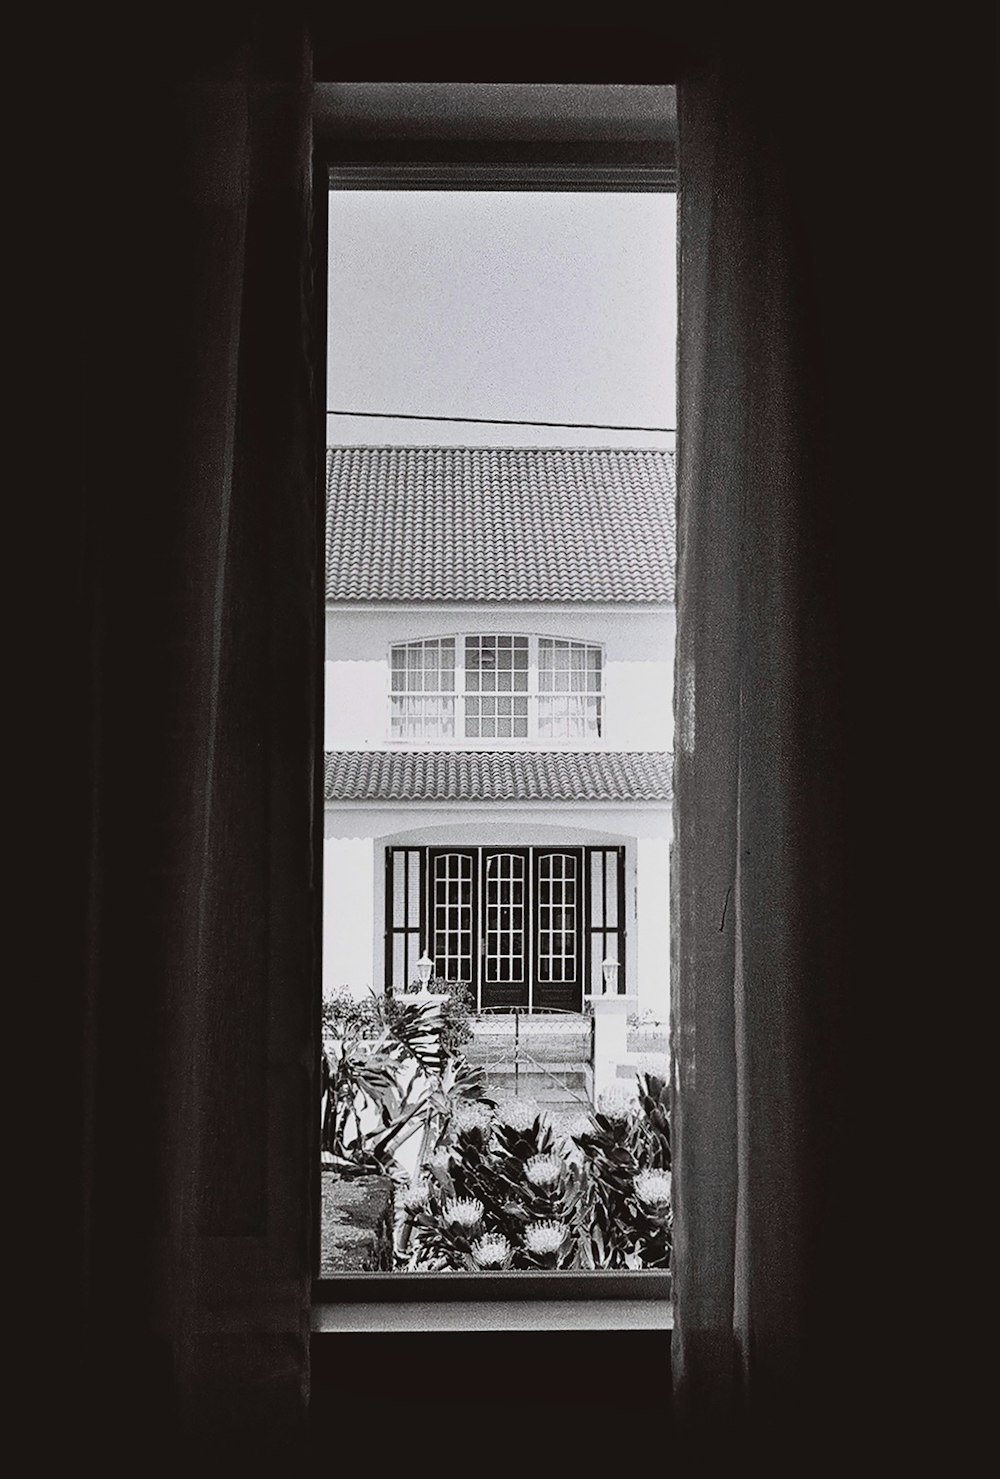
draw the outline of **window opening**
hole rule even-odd
[[[452,738],[455,732],[455,645],[453,640],[441,639],[397,645],[392,650],[391,733],[394,739]]]
[[[361,191],[371,207],[363,253],[349,270],[336,209],[356,192],[334,191],[331,202],[331,337],[328,444],[380,449],[327,538],[351,544],[356,570],[380,561],[389,574],[379,591],[328,603],[328,797],[324,890],[325,1025],[330,1045],[323,1141],[351,1181],[365,1157],[397,1175],[392,1267],[453,1272],[667,1268],[669,1203],[649,1203],[649,1226],[660,1229],[644,1255],[599,1249],[563,1196],[569,1164],[588,1159],[552,1096],[563,1089],[585,1117],[608,1098],[594,1044],[603,1029],[590,1004],[614,1002],[638,1015],[643,965],[655,934],[649,903],[670,819],[640,828],[626,811],[669,804],[645,778],[671,744],[659,710],[642,717],[647,696],[669,690],[670,597],[646,605],[627,588],[626,565],[640,537],[624,523],[599,549],[613,579],[603,607],[567,579],[555,599],[524,597],[509,610],[487,590],[461,596],[462,614],[442,629],[450,596],[439,595],[441,571],[464,556],[454,519],[430,551],[419,545],[420,513],[365,524],[362,482],[405,466],[405,448],[672,450],[672,325],[613,296],[640,253],[635,230],[615,228],[594,259],[606,296],[595,316],[594,284],[558,282],[570,262],[551,223],[593,246],[580,203],[527,191],[538,241],[533,263],[550,285],[545,325],[533,324],[527,285],[503,258],[509,231],[480,231],[486,214],[512,210],[506,199],[468,194],[469,222],[446,237],[460,258],[436,275],[432,220],[442,195],[406,189]],[[486,1135],[482,1167],[495,1155],[503,1102],[527,1105],[529,1080],[542,1111],[527,1132],[540,1159],[558,1162],[551,1185],[520,1170],[531,1238],[520,1223],[493,1227],[463,1157],[463,1133]],[[442,1039],[412,1009],[452,1012],[461,988],[473,1013],[471,1048],[448,1061],[480,1090],[457,1095],[436,1054]],[[499,549],[507,476],[502,460],[484,503],[466,510],[474,543]],[[609,345],[548,354],[564,325],[603,322]],[[356,274],[378,277],[378,232],[387,232],[395,267],[375,305]],[[500,265],[489,293],[475,284],[473,238],[483,259]],[[674,271],[668,249],[657,262],[655,295],[669,302]],[[528,554],[532,562],[560,562],[558,539],[542,536]],[[428,560],[406,596],[393,589],[392,574]],[[483,1070],[473,1048],[480,1040],[510,1058]],[[652,1136],[642,1170],[662,1172],[666,1149]],[[635,389],[658,374],[669,391],[644,401]],[[663,347],[659,369],[637,364],[649,342]],[[343,376],[379,364],[379,386]],[[436,1117],[420,1109],[425,1092],[448,1104]],[[445,496],[425,469],[425,499]],[[578,491],[568,479],[559,496],[571,507]],[[568,1219],[554,1244],[557,1203]],[[507,385],[498,368],[505,360],[516,373]]]
[[[580,739],[599,738],[601,734],[601,648],[591,645],[544,638],[539,640],[539,713],[538,730],[540,737]]]
[[[586,741],[602,738],[602,647],[568,639],[512,635],[477,635],[412,641],[391,646],[390,738],[409,741],[500,740]]]

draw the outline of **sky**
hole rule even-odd
[[[327,409],[378,412],[376,419],[327,416],[328,444],[674,447],[676,303],[675,195],[664,193],[397,191],[330,191]],[[397,420],[384,412],[669,428],[667,432],[535,428]]]

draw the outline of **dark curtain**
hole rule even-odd
[[[766,1435],[776,1450],[834,1409],[827,1383],[838,1338],[835,1290],[849,1263],[845,1142],[849,1105],[845,848],[844,516],[827,385],[831,343],[825,316],[838,297],[822,270],[837,266],[836,181],[823,178],[827,124],[810,98],[808,68],[791,72],[747,38],[694,61],[679,85],[680,224],[679,547],[675,813],[679,884],[673,1026],[675,1050],[675,1326],[672,1359],[678,1429],[713,1437]]]
[[[679,69],[680,246],[679,539],[675,818],[679,887],[675,992],[675,1327],[671,1353],[677,1433],[694,1439],[700,1468],[716,1444],[756,1445],[768,1471],[841,1473],[855,1466],[956,1461],[977,1360],[971,1355],[984,1265],[973,1257],[967,1191],[982,1184],[981,1156],[965,1154],[980,1119],[967,1052],[980,1027],[978,981],[994,974],[996,709],[985,674],[996,671],[997,518],[996,17],[965,7],[925,25],[851,5],[777,16],[755,8],[708,36],[692,17],[690,52]]]
[[[70,1335],[79,1360],[66,1391],[80,1394],[79,1450],[91,1461],[131,1457],[137,1473],[162,1460],[170,1473],[196,1456],[292,1458],[302,1442],[307,1399],[313,1103],[312,1007],[316,967],[315,805],[320,573],[311,286],[311,66],[307,33],[290,8],[250,6],[196,20],[164,11],[133,51],[126,16],[100,34],[100,17],[80,23],[80,102],[64,198],[77,327],[67,338],[82,431],[71,476],[82,501],[84,553],[75,645],[89,668],[78,724],[90,822],[87,991],[80,1056],[70,1060],[69,1135],[82,1157],[80,1300]]]

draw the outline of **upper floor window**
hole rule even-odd
[[[390,735],[394,739],[433,740],[534,740],[583,741],[600,739],[603,731],[602,694],[603,652],[597,645],[555,638],[511,635],[473,635],[425,640],[392,646],[391,657]]]
[[[449,638],[414,642],[392,647],[391,733],[393,738],[453,738],[455,734],[455,641]]]

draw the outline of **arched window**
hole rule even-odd
[[[559,638],[498,634],[480,634],[457,637],[423,639],[391,647],[390,738],[400,740],[515,741],[584,741],[600,739],[603,732],[603,651],[599,645]]]

